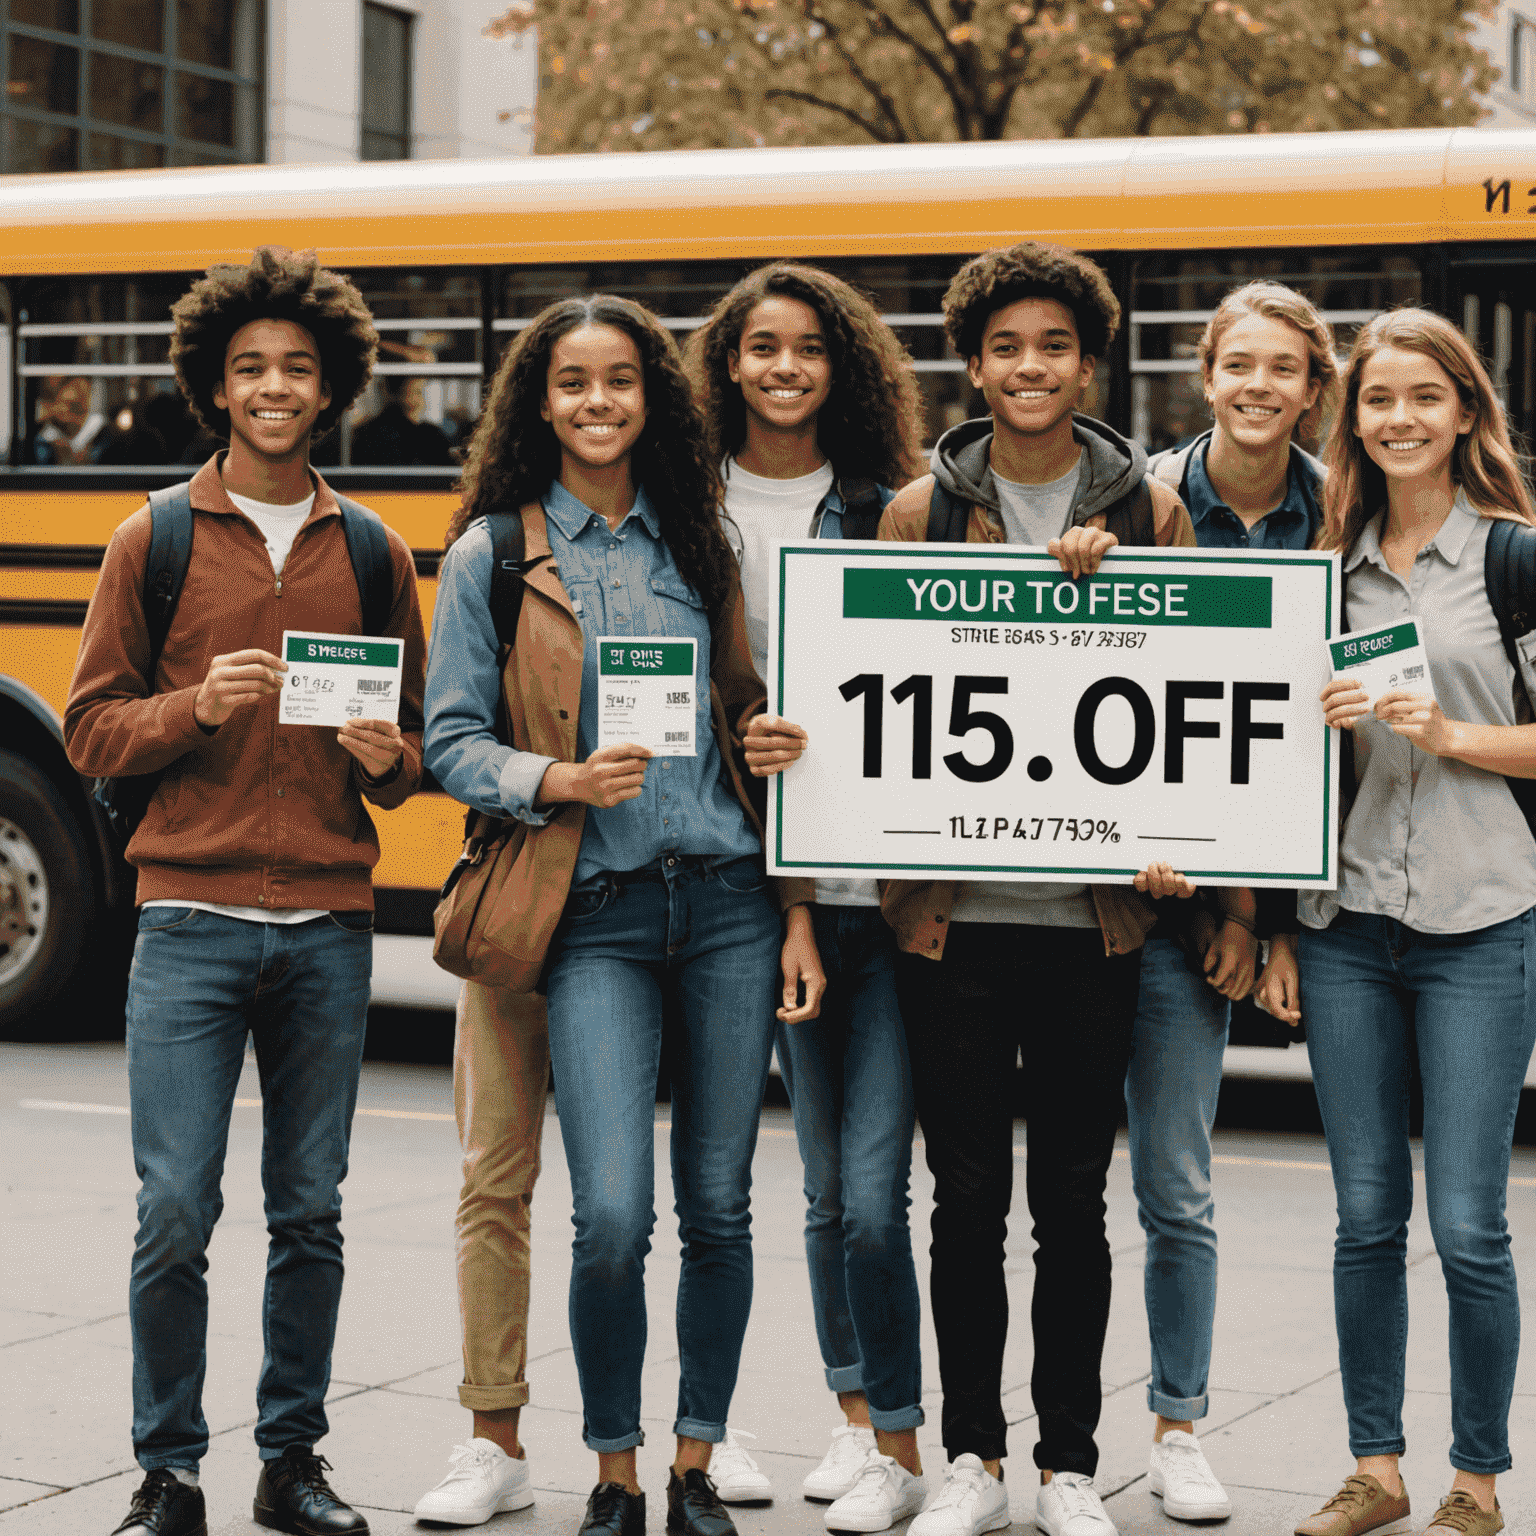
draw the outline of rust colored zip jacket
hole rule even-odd
[[[317,473],[315,506],[299,529],[279,582],[259,530],[228,499],[219,470],[220,454],[191,480],[195,538],[187,575],[153,680],[145,678],[149,658],[142,592],[152,522],[146,506],[113,533],[88,611],[64,719],[69,760],[82,775],[119,777],[165,770],[126,854],[138,871],[137,900],[188,900],[273,909],[372,910],[371,872],[380,849],[364,798],[386,810],[403,803],[420,784],[425,645],[411,550],[390,530],[394,581],[387,636],[403,639],[402,761],[391,778],[371,784],[331,728],[279,725],[276,695],[238,709],[212,734],[199,727],[192,708],[212,658],[252,647],[281,655],[283,630],[361,634],[361,604],[335,497]]]

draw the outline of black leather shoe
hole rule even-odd
[[[259,1525],[300,1536],[365,1536],[369,1529],[366,1519],[344,1503],[323,1477],[331,1464],[304,1447],[289,1447],[279,1459],[264,1461],[253,1505],[253,1517]]]
[[[685,1536],[737,1536],[736,1529],[717,1493],[714,1483],[703,1470],[691,1468],[680,1479],[674,1470],[669,1470],[667,1531]]]
[[[129,1513],[112,1534],[140,1526],[152,1536],[206,1536],[205,1500],[201,1489],[182,1484],[169,1469],[161,1468],[150,1471],[132,1498]]]
[[[621,1483],[601,1482],[593,1489],[577,1536],[645,1536],[645,1497],[643,1493],[630,1493]]]

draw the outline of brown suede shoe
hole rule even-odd
[[[1426,1536],[1436,1532],[1444,1533],[1448,1536],[1493,1536],[1505,1527],[1497,1499],[1493,1513],[1485,1512],[1467,1492],[1455,1490],[1440,1502],[1435,1518],[1426,1531]]]
[[[1356,1474],[1347,1478],[1343,1486],[1320,1511],[1299,1523],[1294,1536],[1362,1536],[1368,1532],[1379,1532],[1383,1536],[1407,1530],[1410,1507],[1406,1492],[1396,1497],[1389,1495],[1377,1479],[1369,1475]]]

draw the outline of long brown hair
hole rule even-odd
[[[1356,430],[1361,379],[1366,365],[1379,351],[1390,349],[1419,353],[1439,365],[1453,383],[1463,408],[1473,413],[1471,430],[1458,436],[1451,457],[1451,479],[1481,516],[1513,518],[1536,524],[1536,510],[1522,474],[1502,407],[1476,351],[1457,327],[1439,315],[1421,308],[1404,308],[1382,314],[1365,326],[1358,335],[1343,373],[1342,404],[1333,424],[1324,455],[1329,471],[1325,500],[1325,516],[1317,547],[1348,551],[1372,517],[1387,504],[1386,475],[1369,456]]]
[[[1206,324],[1197,348],[1204,383],[1209,390],[1215,358],[1223,335],[1237,321],[1252,315],[1283,322],[1298,332],[1306,343],[1309,379],[1318,383],[1319,389],[1315,403],[1298,419],[1295,432],[1309,443],[1315,440],[1321,423],[1331,410],[1338,391],[1338,372],[1332,329],[1310,300],[1290,287],[1270,280],[1255,280],[1226,294]]]
[[[553,428],[541,415],[553,347],[560,338],[585,325],[608,325],[622,331],[634,342],[641,360],[646,423],[630,454],[633,483],[644,488],[680,573],[698,592],[713,623],[720,617],[735,574],[735,565],[718,524],[720,489],[715,461],[703,450],[704,429],[678,350],[669,333],[649,311],[623,297],[597,295],[559,300],[545,308],[512,342],[501,362],[466,453],[460,485],[461,503],[448,524],[444,548],[451,546],[473,519],[495,510],[516,508],[543,495],[560,474],[561,450]]]
[[[780,296],[804,302],[817,316],[826,342],[832,377],[828,398],[817,414],[817,443],[837,474],[867,477],[896,490],[921,473],[921,407],[910,356],[867,298],[841,279],[811,266],[776,262],[748,274],[719,301],[707,321],[689,339],[684,356],[703,408],[709,453],[715,465],[744,447],[747,432],[745,403],[740,386],[729,378],[728,353],[740,350],[743,333],[753,309],[770,296]]]

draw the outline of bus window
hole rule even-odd
[[[12,438],[13,405],[12,388],[13,373],[12,342],[13,334],[9,292],[5,284],[0,283],[0,463],[7,462]]]
[[[338,430],[315,447],[314,463],[323,466],[345,465],[364,468],[453,468],[479,413],[484,370],[479,272],[450,268],[353,270],[349,275],[365,296],[381,339],[373,381],[342,421]]]

